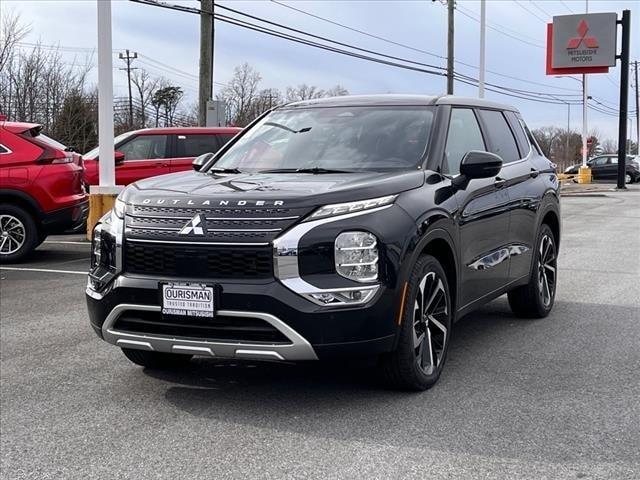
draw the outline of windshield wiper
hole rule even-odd
[[[208,170],[208,173],[229,173],[238,174],[242,173],[239,169],[235,168],[231,168],[215,167],[216,166],[212,167]]]
[[[353,171],[336,169],[330,169],[319,167],[310,167],[308,168],[289,168],[273,169],[260,171],[260,173],[304,173],[319,174],[342,173],[354,173]]]
[[[270,126],[283,129],[287,131],[295,134],[300,133],[305,133],[311,130],[313,128],[311,127],[306,127],[299,130],[295,130],[290,128],[285,125],[273,122],[265,122],[264,125],[266,126]]]

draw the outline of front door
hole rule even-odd
[[[158,175],[170,173],[170,165],[167,156],[168,136],[164,135],[142,134],[127,140],[124,144],[118,146],[116,149],[124,154],[124,160],[116,164],[116,183],[119,185],[127,185],[138,180]]]
[[[508,280],[509,268],[509,253],[505,248],[508,243],[509,219],[509,197],[503,180],[500,176],[491,178],[470,180],[466,188],[456,192],[456,199],[459,205],[457,220],[459,226],[461,265],[460,309],[504,286]],[[487,151],[487,147],[478,123],[475,111],[471,108],[452,108],[451,113],[443,169],[447,173],[454,176],[458,174],[461,160],[468,151],[473,150]]]

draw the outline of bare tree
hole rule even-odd
[[[13,12],[9,12],[4,15],[0,24],[0,72],[2,72],[5,66],[14,55],[16,45],[30,32],[30,26],[20,24],[20,15]]]
[[[133,71],[131,78],[132,83],[135,88],[135,91],[137,95],[136,105],[136,124],[137,128],[143,128],[147,126],[148,116],[147,111],[152,105],[152,99],[153,93],[164,80],[160,78],[152,78],[148,71],[142,68],[140,68]]]
[[[349,95],[349,91],[341,85],[338,84],[325,91],[325,95],[328,97],[333,97]]]
[[[243,64],[235,67],[233,77],[226,87],[223,89],[221,97],[225,101],[227,108],[228,123],[240,126],[246,126],[254,117],[254,111],[253,104],[256,100],[258,93],[258,86],[262,76],[246,62]]]
[[[534,130],[532,132],[535,138],[543,152],[548,158],[552,158],[553,154],[553,149],[562,131],[562,130],[556,127],[552,126],[546,126]]]
[[[286,92],[286,98],[287,102],[292,102],[313,99],[321,98],[327,96],[324,90],[312,85],[308,85],[303,83],[295,87],[287,87]]]
[[[616,141],[612,139],[606,139],[601,142],[602,153],[617,153],[618,148],[617,141]]]

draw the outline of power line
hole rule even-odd
[[[559,0],[562,5],[571,13],[575,13],[563,0]]]
[[[546,25],[547,21],[547,20],[541,17],[537,14],[531,10],[529,10],[526,6],[522,5],[520,1],[518,0],[513,0],[515,4],[519,6],[519,7],[527,12],[533,16]]]

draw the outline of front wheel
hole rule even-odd
[[[452,311],[449,287],[444,270],[436,258],[429,255],[422,255],[415,264],[408,283],[403,314],[401,318],[400,336],[396,350],[382,358],[382,368],[386,378],[396,388],[415,390],[425,390],[433,386],[439,378],[447,356],[452,323]]]
[[[557,279],[557,250],[554,234],[548,225],[542,224],[534,253],[533,265],[528,284],[516,288],[508,293],[508,299],[512,312],[519,317],[528,318],[542,318],[548,315],[554,305]]]

